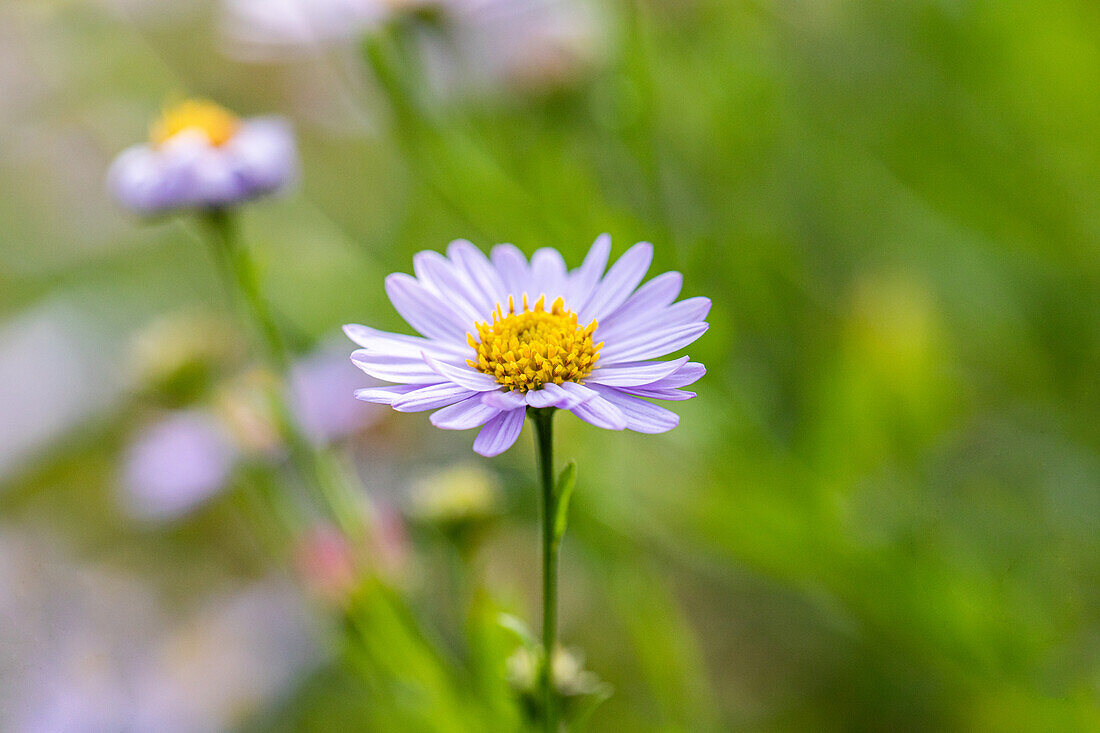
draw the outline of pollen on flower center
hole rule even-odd
[[[227,142],[233,137],[240,125],[238,118],[220,106],[208,101],[191,99],[164,110],[161,116],[152,126],[150,132],[151,141],[156,145],[162,144],[174,136],[186,130],[194,130],[203,133],[212,145],[219,146]]]
[[[514,300],[510,295],[506,312],[500,303],[492,314],[492,323],[482,322],[476,324],[477,334],[468,333],[468,343],[475,351],[475,358],[466,361],[470,366],[493,377],[506,389],[523,392],[540,388],[547,383],[579,382],[588,376],[596,364],[603,343],[593,344],[592,335],[598,326],[595,320],[585,327],[578,324],[577,315],[566,309],[561,297],[554,301],[548,312],[545,308],[543,295],[532,307],[524,294],[521,311],[517,313]]]

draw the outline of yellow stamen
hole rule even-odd
[[[164,110],[160,118],[150,128],[150,138],[155,145],[162,144],[172,137],[186,130],[193,130],[204,134],[212,145],[219,146],[229,141],[236,132],[240,124],[238,118],[223,108],[211,102],[203,100],[191,99]]]
[[[592,335],[598,325],[594,319],[587,327],[579,326],[576,314],[566,309],[561,298],[555,300],[548,312],[545,308],[545,296],[541,296],[531,307],[525,294],[522,299],[522,309],[517,313],[515,300],[509,295],[506,313],[502,304],[498,304],[492,314],[492,323],[484,322],[476,324],[477,335],[469,332],[467,342],[475,351],[475,357],[467,361],[470,366],[493,377],[506,389],[523,392],[540,388],[546,383],[580,382],[589,375],[596,363],[603,343],[593,344]]]

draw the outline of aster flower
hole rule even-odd
[[[150,142],[131,147],[118,156],[108,174],[108,186],[123,205],[137,213],[148,215],[186,209],[221,209],[282,189],[294,178],[297,168],[296,146],[288,123],[279,117],[265,117],[242,120],[215,104],[199,100],[188,100],[166,110],[150,129]]]
[[[685,400],[696,395],[683,389],[705,374],[704,366],[685,357],[669,361],[654,360],[692,343],[706,331],[710,300],[699,296],[675,303],[683,277],[674,271],[659,275],[639,288],[652,260],[652,244],[637,243],[605,272],[611,244],[606,234],[596,240],[579,269],[569,271],[557,250],[543,247],[528,261],[514,245],[497,245],[489,258],[466,240],[451,243],[445,256],[427,250],[414,256],[414,276],[394,273],[386,279],[386,291],[398,312],[422,337],[387,333],[360,325],[345,325],[345,333],[362,348],[352,353],[352,361],[369,375],[398,385],[359,389],[357,399],[388,405],[401,412],[435,410],[429,421],[443,429],[461,430],[482,427],[472,447],[483,456],[496,456],[517,440],[528,408],[561,408],[602,429],[662,433],[678,425],[678,415],[648,400]]]

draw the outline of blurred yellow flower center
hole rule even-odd
[[[197,131],[205,135],[212,145],[219,146],[230,140],[236,132],[240,124],[238,118],[223,108],[211,102],[200,100],[187,100],[163,111],[162,116],[151,126],[150,137],[153,143],[157,145],[162,144],[177,134],[189,130]]]
[[[484,322],[476,324],[477,335],[468,334],[468,343],[476,351],[476,358],[466,361],[470,366],[493,377],[507,389],[524,392],[539,388],[548,383],[579,382],[589,375],[599,357],[599,351],[603,343],[593,344],[592,335],[598,326],[595,320],[585,327],[578,324],[577,315],[566,309],[561,297],[554,301],[549,312],[544,307],[545,296],[540,297],[532,308],[524,294],[521,311],[517,314],[513,297],[509,296],[507,313],[499,303],[492,315],[492,323]]]

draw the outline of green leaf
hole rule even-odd
[[[562,472],[558,480],[555,493],[556,508],[554,526],[554,543],[559,545],[566,529],[569,504],[576,480],[576,462],[570,462]]]

